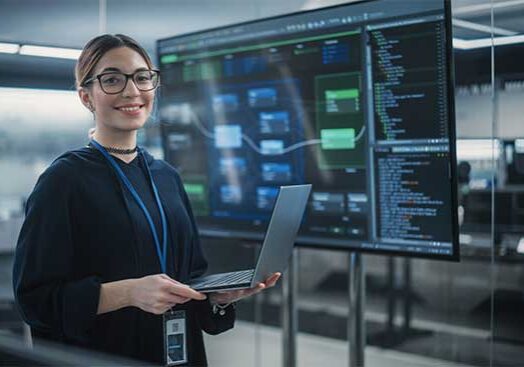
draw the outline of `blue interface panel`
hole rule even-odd
[[[395,0],[366,1],[239,24],[158,40],[157,47],[162,83],[159,111],[166,159],[180,171],[202,234],[243,238],[262,238],[279,186],[306,183],[314,185],[299,237],[300,244],[362,251],[458,260],[455,190],[455,129],[450,57],[451,45],[449,2],[442,0],[399,2]]]

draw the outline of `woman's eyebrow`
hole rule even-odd
[[[101,73],[108,72],[122,72],[122,70],[118,68],[114,67],[107,67],[102,70]],[[145,67],[136,68],[134,72],[138,71],[149,70],[149,68]]]
[[[120,72],[122,71],[118,68],[114,67],[106,67],[108,68],[104,68],[101,72],[101,73],[109,71],[115,71]]]

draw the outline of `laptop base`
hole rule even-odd
[[[195,290],[203,293],[219,291],[233,290],[249,288],[251,287],[254,273],[254,269],[233,272],[214,274],[198,278],[192,280],[188,285]]]

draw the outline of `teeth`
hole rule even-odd
[[[134,107],[123,107],[119,108],[120,110],[125,111],[131,112],[132,111],[136,111],[140,109],[140,107],[138,106]]]

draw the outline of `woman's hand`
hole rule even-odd
[[[131,305],[139,308],[144,311],[156,314],[163,314],[177,304],[182,304],[192,300],[205,300],[207,296],[192,289],[188,286],[173,279],[164,274],[158,274],[132,280],[133,284],[130,288],[129,295]]]
[[[279,279],[281,275],[280,273],[275,273],[266,279],[264,283],[258,283],[255,287],[246,289],[226,291],[222,292],[214,292],[209,294],[210,299],[211,303],[220,304],[226,304],[237,301],[241,299],[258,293],[264,289],[273,287]]]

